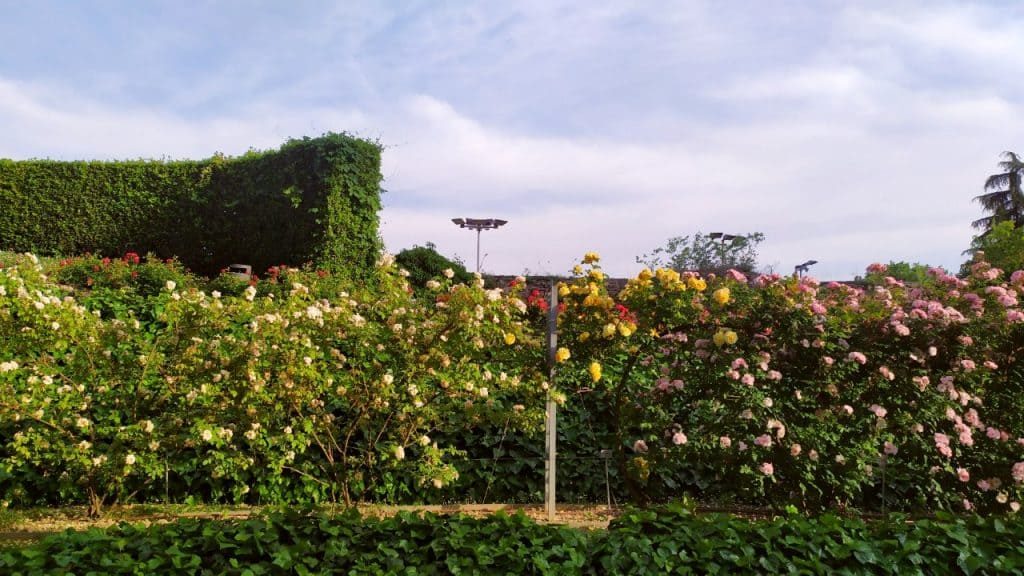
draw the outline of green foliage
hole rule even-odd
[[[666,246],[657,248],[649,254],[637,258],[637,262],[644,264],[652,269],[666,267],[681,271],[690,271],[722,273],[729,269],[734,269],[747,273],[753,272],[757,266],[757,246],[766,239],[763,233],[757,232],[748,234],[712,236],[698,232],[692,236],[673,237],[668,240]]]
[[[482,519],[403,513],[391,518],[361,518],[357,512],[350,511],[338,516],[310,515],[299,512],[278,513],[239,522],[220,522],[204,520],[180,520],[171,524],[148,526],[124,524],[111,529],[61,534],[31,548],[0,551],[0,571],[6,574],[50,573],[163,574],[582,574],[587,564],[587,534],[567,528],[540,526],[521,515],[497,515]]]
[[[661,508],[628,510],[604,531],[587,532],[564,527],[536,524],[524,516],[499,514],[485,518],[403,513],[391,518],[363,518],[353,510],[335,516],[288,511],[237,521],[183,519],[169,524],[141,525],[122,524],[105,530],[69,531],[32,546],[0,550],[0,572],[14,576],[33,574],[500,574],[638,574],[961,574],[1018,573],[1024,569],[1024,523],[1015,517],[942,516],[912,521],[898,514],[873,521],[829,515],[806,517],[794,514],[755,520],[718,514],[696,515],[678,504]]]
[[[539,501],[543,493],[543,438],[539,430],[541,402],[549,389],[540,322],[544,298],[485,288],[477,278],[465,286],[439,276],[418,295],[386,256],[368,284],[316,269],[273,267],[257,281],[221,276],[205,286],[180,275],[176,263],[108,263],[87,256],[52,267],[47,278],[28,255],[0,268],[0,499],[16,506],[119,501],[302,503],[353,499],[382,502]],[[933,268],[928,282],[911,287],[893,279],[867,290],[839,284],[820,286],[812,278],[746,277],[734,272],[710,280],[668,269],[644,270],[613,298],[594,254],[588,254],[573,278],[559,286],[559,346],[566,348],[551,395],[564,403],[559,410],[560,500],[605,501],[604,449],[610,452],[607,475],[616,501],[667,501],[688,493],[705,501],[805,508],[1008,510],[1024,501],[1024,452],[1015,439],[1024,436],[1024,316],[1017,299],[1024,285],[1024,272],[1006,276],[980,261],[963,280]]]
[[[984,193],[974,198],[989,215],[972,222],[972,227],[983,230],[983,236],[1001,222],[1011,222],[1014,227],[1020,227],[1024,222],[1024,193],[1021,188],[1021,177],[1024,172],[1024,161],[1015,153],[1007,151],[1002,154],[1004,160],[999,163],[999,167],[1002,172],[989,176],[984,183]]]
[[[941,516],[937,519],[908,522],[906,517],[895,515],[873,522],[827,514],[816,518],[793,514],[762,520],[750,520],[717,514],[697,516],[677,504],[665,508],[627,512],[611,524],[608,534],[592,552],[592,565],[602,574],[657,574],[674,573],[727,574],[731,573],[764,574],[796,573],[807,574],[938,574],[1011,573],[1024,569],[1024,550],[1018,543],[1024,534],[1024,523],[1016,518]]]
[[[17,504],[87,502],[95,513],[106,503],[131,499],[254,502],[379,500],[442,489],[459,478],[451,462],[459,448],[437,442],[478,425],[501,422],[522,430],[538,424],[542,402],[539,341],[530,335],[515,297],[483,289],[481,281],[468,286],[439,280],[436,301],[416,298],[396,268],[386,258],[374,271],[374,281],[365,285],[350,281],[346,292],[332,276],[290,269],[233,297],[165,283],[158,294],[140,298],[147,314],[106,315],[46,277],[28,256],[16,265],[0,270],[0,499]],[[122,274],[104,274],[102,263],[95,276],[105,282]]]
[[[807,510],[841,507],[924,509],[1009,509],[1023,496],[1018,478],[1024,477],[1021,448],[1011,440],[1022,436],[1020,362],[1024,341],[1017,298],[1024,275],[1004,276],[980,262],[965,281],[933,269],[930,283],[910,287],[897,281],[865,291],[841,284],[819,286],[813,278],[747,277],[733,273],[709,281],[669,269],[644,270],[612,299],[594,255],[559,290],[563,313],[558,342],[570,356],[559,367],[559,383],[571,398],[589,398],[586,417],[604,448],[614,451],[614,462],[633,502],[664,500],[688,492],[704,500],[798,506]]]
[[[397,265],[409,272],[408,280],[412,286],[419,288],[424,288],[429,280],[442,276],[446,270],[451,270],[454,275],[452,280],[463,283],[470,282],[472,276],[460,262],[451,260],[440,254],[432,243],[427,242],[426,246],[416,246],[401,251],[395,257]]]
[[[928,272],[934,267],[924,264],[901,261],[891,261],[886,265],[876,264],[869,267],[866,275],[862,277],[858,276],[854,281],[860,281],[875,285],[885,285],[888,277],[896,280],[920,285],[930,281],[933,275]]]
[[[995,267],[1010,272],[1024,269],[1024,227],[1016,227],[1012,221],[1003,221],[993,226],[987,234],[974,237],[970,251],[975,255],[971,260],[964,264],[961,270],[962,275],[969,274],[972,264],[979,259],[983,259]]]
[[[296,266],[312,260],[329,269],[358,276],[371,268],[377,256],[380,167],[380,146],[341,134],[329,134],[313,139],[290,140],[275,151],[249,153],[233,159],[218,155],[203,161],[60,162],[45,160],[15,161],[0,159],[0,249],[48,254],[79,254],[87,252],[115,257],[127,252],[154,253],[159,258],[176,257],[193,271],[209,275],[232,263],[248,263],[257,271],[282,262]]]

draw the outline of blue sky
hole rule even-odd
[[[863,2],[566,2],[555,0],[512,2],[280,2],[0,1],[0,158],[200,158],[279,146],[285,139],[342,130],[380,141],[385,147],[382,234],[391,251],[431,241],[444,253],[474,260],[474,236],[450,224],[451,217],[503,217],[510,225],[484,235],[485,270],[500,273],[563,273],[588,249],[602,253],[607,271],[622,276],[639,270],[634,258],[664,244],[668,237],[701,231],[765,232],[761,263],[784,273],[807,258],[821,261],[812,271],[821,278],[849,278],[874,261],[909,260],[956,268],[972,234],[968,223],[982,214],[971,201],[1005,149],[1024,153],[1024,7],[1021,3]]]

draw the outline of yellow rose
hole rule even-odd
[[[584,255],[583,264],[592,264],[598,262],[600,258],[599,254],[595,252],[588,252]]]
[[[602,376],[602,366],[597,362],[595,361],[590,364],[588,371],[594,382],[598,382]]]
[[[568,349],[564,347],[562,347],[557,350],[555,354],[555,358],[556,362],[561,363],[569,359],[571,355]]]
[[[591,336],[589,332],[584,332],[580,334],[579,338],[580,342],[585,342],[589,340]]]
[[[602,281],[605,277],[604,273],[600,270],[596,269],[592,269],[589,273],[590,278],[596,281]]]
[[[716,346],[721,346],[725,344],[725,333],[722,331],[717,331],[713,336],[713,341]]]
[[[572,270],[574,275],[581,275],[583,271],[582,267],[579,265],[575,265]]]
[[[558,295],[561,297],[565,297],[569,295],[570,294],[570,290],[568,286],[564,284],[560,284],[558,288]]]
[[[629,337],[635,330],[635,325],[627,322],[622,322],[624,323],[619,324],[618,329],[619,333],[624,337]]]
[[[642,282],[650,280],[652,277],[652,273],[650,269],[644,267],[640,272],[636,278]]]
[[[511,345],[515,343],[516,342],[516,338],[515,334],[511,333],[505,333],[504,336],[504,340],[507,345]]]
[[[663,268],[659,268],[656,272],[657,278],[663,287],[668,287],[679,281],[680,276],[679,273],[673,269]]]
[[[725,343],[731,345],[736,343],[738,339],[737,334],[731,330],[727,330],[724,335],[724,339]]]
[[[704,279],[695,277],[691,277],[686,281],[689,287],[698,291],[703,291],[706,289],[707,285]]]
[[[729,302],[731,294],[729,288],[723,287],[714,291],[713,296],[714,300],[720,304],[723,305]]]
[[[603,327],[602,334],[605,338],[611,338],[615,336],[616,330],[616,326],[612,323],[608,323]]]

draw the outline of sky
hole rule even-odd
[[[440,252],[475,266],[475,233],[452,225],[452,217],[503,218],[508,225],[482,234],[483,270],[499,274],[563,274],[588,251],[598,251],[606,272],[621,277],[639,272],[637,257],[693,232],[765,233],[759,249],[761,267],[785,274],[807,259],[819,260],[810,273],[822,279],[850,279],[872,262],[909,261],[957,269],[973,234],[969,223],[983,214],[973,199],[1006,150],[1024,153],[1024,4],[1018,2],[674,1],[312,1],[0,0],[0,159],[192,159],[278,147],[288,139],[343,131],[383,145],[381,234],[390,252],[432,241]]]

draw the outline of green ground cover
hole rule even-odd
[[[720,514],[695,514],[678,504],[659,508],[629,510],[612,522],[607,530],[587,530],[535,523],[522,514],[497,514],[481,518],[403,512],[389,517],[362,516],[352,509],[336,514],[293,511],[271,512],[243,519],[188,518],[150,525],[123,523],[110,528],[66,532],[28,546],[0,549],[0,571],[5,574],[600,574],[972,574],[1018,573],[1024,569],[1024,523],[1014,518],[941,515],[937,518],[912,520],[900,514],[870,521],[831,514],[810,517],[795,513],[755,520]]]

